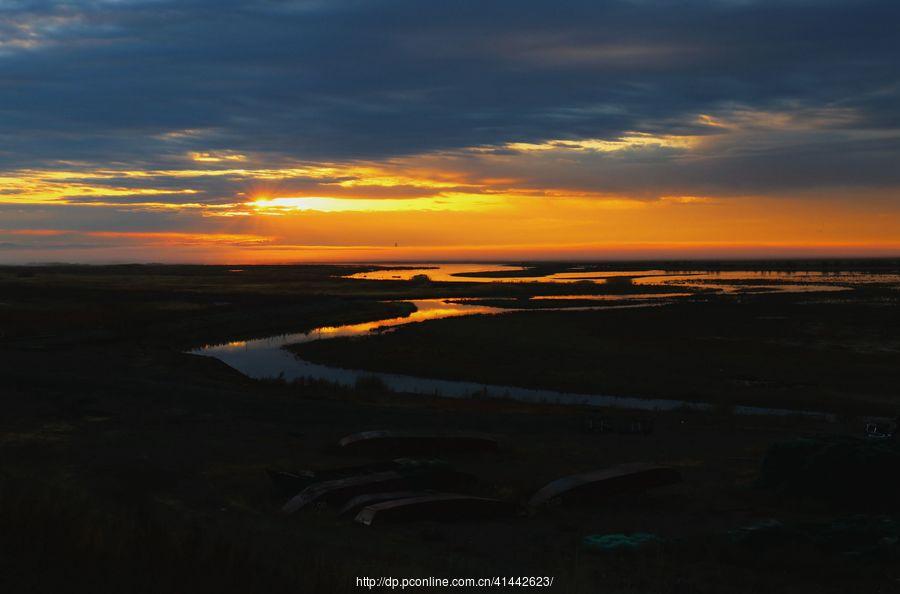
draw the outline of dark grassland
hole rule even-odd
[[[466,576],[553,575],[560,592],[650,593],[897,592],[897,559],[836,555],[796,542],[753,551],[728,543],[722,531],[775,516],[789,523],[871,511],[790,498],[754,487],[761,457],[770,443],[814,433],[860,433],[856,410],[888,408],[896,394],[897,312],[893,294],[878,288],[818,304],[819,298],[746,297],[656,309],[576,313],[541,312],[428,323],[370,340],[378,368],[407,358],[425,365],[418,372],[450,375],[440,357],[454,357],[461,374],[487,373],[509,383],[541,384],[546,374],[522,371],[539,362],[532,349],[553,363],[538,366],[563,387],[616,381],[624,393],[642,393],[671,382],[668,395],[712,394],[716,386],[733,386],[724,402],[792,398],[805,405],[821,385],[823,402],[848,409],[839,423],[825,424],[793,418],[760,418],[678,412],[655,415],[655,432],[651,436],[600,435],[584,431],[584,421],[595,413],[580,409],[483,401],[453,401],[323,385],[251,381],[215,360],[183,354],[184,349],[205,343],[402,314],[407,306],[378,301],[412,296],[501,297],[529,294],[564,294],[572,289],[539,285],[507,286],[393,282],[352,282],[333,277],[337,267],[253,267],[121,266],[0,268],[0,592],[351,592],[357,576]],[[357,526],[327,509],[282,517],[264,469],[321,468],[365,463],[326,447],[345,433],[379,429],[453,429],[495,433],[504,446],[498,454],[452,460],[460,469],[482,477],[479,493],[521,501],[547,481],[569,473],[639,460],[673,465],[686,477],[683,485],[582,509],[556,508],[532,517],[479,524],[418,523],[371,528]],[[674,541],[647,553],[603,558],[579,547],[584,535],[625,530],[652,531]],[[332,356],[358,357],[362,343],[343,344]],[[466,347],[482,352],[480,367],[465,354]],[[411,345],[430,350],[431,363]],[[642,357],[641,365],[627,365],[628,356]]]

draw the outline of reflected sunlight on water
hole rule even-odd
[[[249,377],[294,379],[311,378],[351,386],[362,377],[377,376],[391,389],[400,392],[430,394],[452,397],[471,397],[475,395],[538,402],[552,402],[643,409],[670,409],[684,406],[702,409],[710,405],[673,400],[634,398],[603,395],[586,395],[417,377],[319,365],[296,357],[283,347],[328,338],[363,336],[376,332],[389,331],[401,325],[445,318],[472,315],[490,315],[519,311],[556,311],[564,308],[543,307],[536,310],[515,307],[516,298],[495,297],[494,300],[510,301],[509,308],[482,305],[470,298],[440,298],[409,300],[417,309],[407,317],[398,317],[353,324],[319,327],[310,331],[202,347],[191,352],[218,358]],[[660,306],[696,294],[685,290],[713,290],[728,294],[786,292],[797,293],[847,291],[858,285],[873,284],[900,285],[900,275],[851,272],[680,271],[648,270],[594,272],[576,269],[542,276],[495,278],[454,276],[460,273],[518,271],[526,270],[517,266],[466,264],[424,264],[414,267],[354,274],[348,278],[374,280],[408,280],[425,273],[431,281],[496,283],[525,282],[576,283],[605,283],[609,278],[630,277],[634,285],[651,290],[653,286],[680,287],[684,292],[652,292],[636,294],[577,294],[531,296],[532,300],[549,301],[582,300],[602,302],[632,301],[637,303],[573,307],[564,309],[570,311]],[[738,406],[742,414],[787,414],[792,411]]]
[[[422,299],[408,301],[417,307],[416,311],[405,317],[398,317],[353,324],[319,327],[307,332],[286,334],[259,339],[232,342],[216,345],[208,345],[191,352],[198,354],[208,354],[214,356],[228,352],[246,352],[252,350],[267,350],[291,344],[298,344],[320,339],[366,335],[372,332],[384,330],[401,325],[435,319],[467,315],[504,313],[509,309],[449,301],[442,299]]]
[[[673,285],[694,289],[712,289],[728,293],[738,293],[750,288],[756,291],[777,292],[799,292],[847,290],[852,285],[880,283],[900,285],[900,275],[845,271],[829,272],[805,271],[756,271],[752,270],[706,271],[702,270],[673,272],[660,269],[628,270],[624,271],[589,271],[582,267],[574,267],[568,271],[536,276],[517,276],[504,278],[459,276],[460,274],[522,271],[527,269],[519,266],[472,264],[446,264],[436,263],[419,265],[404,269],[388,269],[349,275],[348,278],[374,280],[409,280],[419,275],[425,275],[434,282],[466,282],[513,283],[539,282],[554,283],[605,283],[608,279],[631,278],[633,284],[641,286],[656,285]],[[399,264],[395,266],[411,266]]]
[[[424,264],[420,265],[402,264],[396,264],[404,269],[389,269],[358,273],[350,275],[346,278],[356,279],[379,280],[409,280],[418,275],[427,275],[430,280],[438,282],[485,282],[484,278],[472,278],[453,276],[460,273],[479,272],[495,272],[525,270],[520,266],[481,264]]]
[[[378,377],[390,390],[402,393],[415,393],[454,398],[469,398],[474,397],[508,399],[526,402],[615,407],[640,410],[672,410],[682,408],[709,410],[710,404],[668,399],[653,399],[594,394],[576,394],[543,389],[531,389],[514,386],[488,385],[474,382],[437,379],[355,369],[347,369],[313,363],[296,357],[283,346],[342,336],[362,336],[374,331],[387,330],[406,323],[464,315],[493,314],[523,310],[488,307],[438,299],[412,301],[420,309],[407,318],[394,318],[358,324],[317,328],[311,331],[203,347],[195,350],[191,353],[215,357],[248,376],[260,379],[269,378],[281,378],[287,381],[304,378],[328,381],[343,386],[353,386],[362,378]],[[735,414],[754,414],[775,415],[798,414],[820,416],[822,413],[739,406],[734,409]],[[654,306],[659,303],[571,308],[565,311],[576,311]]]
[[[546,300],[550,301],[559,300],[579,300],[602,301],[639,301],[686,297],[693,295],[693,293],[682,292],[678,293],[657,293],[623,294],[589,295],[579,294],[557,295],[543,295],[531,297],[532,300]]]

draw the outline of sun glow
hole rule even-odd
[[[437,196],[417,198],[386,198],[380,199],[321,197],[289,197],[257,198],[247,204],[256,212],[262,214],[285,214],[293,212],[312,211],[331,213],[350,212],[367,212],[371,213],[409,211],[464,211],[477,210],[499,205],[501,201],[495,197],[455,195],[455,196]]]
[[[803,130],[842,124],[843,112],[807,111],[787,119],[778,112],[734,111],[700,116],[692,123],[707,130],[702,136],[653,134],[637,131],[607,138],[560,139],[481,146],[372,161],[269,161],[257,154],[226,149],[182,152],[171,168],[92,167],[75,161],[61,163],[59,168],[14,170],[0,174],[0,216],[6,217],[0,230],[0,259],[47,261],[62,252],[87,260],[145,258],[258,263],[302,260],[337,261],[470,258],[511,259],[801,254],[899,254],[900,207],[889,190],[857,191],[852,206],[838,193],[813,189],[776,194],[723,192],[716,184],[700,185],[682,180],[673,164],[696,167],[718,142],[724,151],[757,143],[760,130]],[[673,177],[636,185],[646,162],[655,162]]]

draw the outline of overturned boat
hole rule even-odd
[[[322,502],[331,504],[340,503],[357,496],[369,493],[410,489],[415,480],[395,471],[387,471],[360,475],[315,483],[307,487],[287,502],[282,508],[282,512],[289,514],[293,513],[313,503]]]
[[[282,509],[286,513],[292,513],[314,502],[322,502],[333,505],[340,505],[357,496],[380,492],[437,490],[466,489],[478,481],[470,474],[457,471],[445,464],[400,459],[392,462],[388,470],[369,472],[368,469],[352,476],[342,476],[329,480],[323,480],[310,484],[288,501]]]
[[[389,492],[380,492],[362,495],[354,497],[348,501],[339,511],[339,515],[356,515],[362,508],[384,502],[425,496],[434,494],[426,491],[391,491]]]
[[[374,454],[378,455],[390,453],[405,455],[416,454],[447,455],[492,452],[499,450],[499,443],[494,437],[475,433],[457,433],[406,431],[386,431],[367,431],[349,435],[339,440],[338,446],[343,451],[361,454]]]
[[[536,492],[529,501],[529,507],[535,508],[558,502],[574,502],[595,500],[622,494],[638,492],[653,488],[674,484],[682,480],[681,474],[676,469],[648,464],[637,463],[616,466],[606,469],[582,473],[558,479],[548,484]]]
[[[312,484],[370,474],[392,471],[405,475],[427,476],[434,485],[443,489],[465,489],[478,481],[473,475],[457,471],[447,461],[431,458],[397,458],[392,460],[362,465],[311,470],[289,471],[266,469],[267,474],[277,492],[286,497],[292,497]]]
[[[509,501],[465,495],[443,493],[387,501],[367,506],[361,509],[355,518],[356,522],[369,526],[377,524],[423,520],[452,522],[505,518],[516,516],[519,507]]]

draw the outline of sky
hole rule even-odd
[[[895,0],[76,0],[0,0],[0,262],[178,262],[245,263],[343,261],[712,258],[900,255],[900,3]]]

